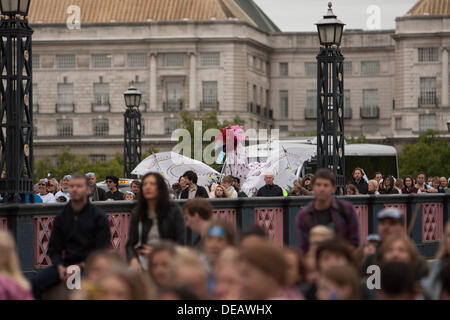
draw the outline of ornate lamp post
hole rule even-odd
[[[142,147],[141,134],[141,114],[139,110],[139,106],[141,101],[142,93],[134,87],[130,87],[124,94],[125,102],[127,108],[124,114],[124,171],[125,177],[130,177],[133,170],[141,160],[141,151]]]
[[[332,170],[336,176],[337,188],[337,194],[344,192],[345,178],[344,125],[344,87],[343,64],[344,58],[341,52],[340,47],[343,31],[344,23],[338,20],[333,13],[331,1],[327,4],[329,8],[327,13],[322,20],[317,23],[318,34],[320,43],[320,51],[317,57],[318,66],[317,81],[317,168],[328,168]]]
[[[29,27],[27,17],[30,4],[30,0],[0,0],[0,79],[0,116],[1,122],[0,139],[1,149],[0,170],[5,172],[0,179],[0,190],[5,202],[17,202],[26,200],[26,195],[30,195],[30,201],[33,201],[33,139],[32,88],[32,36],[33,30]]]

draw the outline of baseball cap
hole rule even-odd
[[[380,236],[377,234],[371,234],[366,237],[366,242],[373,241],[375,241],[380,242],[381,240]]]
[[[85,176],[89,178],[95,176],[95,173],[91,172],[88,173],[87,172]]]
[[[41,183],[48,183],[48,179],[47,178],[43,178],[38,181]]]
[[[63,180],[71,180],[72,178],[72,176],[70,175],[65,175],[63,178]]]
[[[222,238],[225,237],[225,231],[222,227],[218,226],[213,226],[209,228],[207,234],[209,236],[218,237]]]
[[[385,208],[378,213],[378,220],[389,218],[398,220],[402,218],[403,214],[399,209],[393,208]]]

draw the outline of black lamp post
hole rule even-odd
[[[317,81],[317,168],[328,168],[332,170],[336,177],[337,193],[345,192],[344,187],[345,183],[344,120],[344,79],[343,72],[344,58],[341,52],[340,47],[343,31],[344,23],[338,20],[333,13],[331,1],[328,4],[329,9],[323,19],[316,24],[317,26],[320,44],[320,51],[317,57],[318,66]]]
[[[33,139],[32,88],[32,30],[28,24],[27,17],[30,4],[30,0],[0,0],[0,9],[1,13],[0,20],[0,95],[1,99],[0,116],[1,122],[0,139],[1,149],[0,170],[7,173],[0,178],[0,192],[6,202],[17,202],[26,200],[26,195],[30,195],[30,201],[33,201]]]
[[[141,134],[141,114],[139,110],[139,106],[141,101],[142,93],[134,87],[130,87],[124,94],[125,102],[127,108],[124,114],[124,171],[125,177],[130,178],[132,170],[134,169],[141,160],[141,151],[142,147]]]

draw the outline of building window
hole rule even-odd
[[[420,91],[419,106],[426,105],[436,105],[437,103],[436,88],[436,78],[434,77],[424,77],[420,78]]]
[[[421,62],[434,62],[438,61],[438,48],[434,47],[432,48],[418,48],[418,61]]]
[[[352,62],[350,61],[345,61],[344,64],[343,68],[344,70],[344,75],[352,75]]]
[[[106,162],[106,155],[102,154],[92,154],[88,156],[90,157],[89,158],[90,162],[97,163],[95,164]]]
[[[305,76],[309,77],[316,76],[317,74],[317,63],[313,62],[305,62],[304,64],[305,72]]]
[[[33,84],[32,89],[33,93],[32,91],[33,108],[33,113],[38,113],[39,111],[38,93],[38,86],[37,84]]]
[[[290,65],[286,62],[282,62],[279,64],[280,70],[280,75],[281,77],[288,76],[289,74],[289,70],[288,65]]]
[[[289,114],[289,95],[287,90],[280,90],[279,94],[280,96],[280,118],[288,118]]]
[[[109,134],[109,120],[107,119],[93,119],[92,121],[93,135],[96,136],[108,136]]]
[[[94,104],[99,105],[108,105],[109,103],[109,84],[107,83],[94,83]]]
[[[218,85],[217,81],[203,81],[202,84],[202,92],[203,96],[202,101],[202,105],[205,107],[212,107],[217,106],[218,98]]]
[[[361,118],[379,118],[378,96],[378,90],[376,89],[364,89],[363,92],[363,106],[361,109]]]
[[[184,66],[184,53],[167,53],[164,55],[165,59],[165,66],[168,67],[180,67]]]
[[[32,68],[35,69],[39,69],[40,67],[40,55],[32,55]]]
[[[146,106],[148,101],[147,90],[147,86],[145,81],[141,81],[143,82],[132,82],[128,85],[133,86],[137,89],[142,93],[140,105],[139,109],[141,112],[145,112],[146,110]]]
[[[128,66],[131,67],[146,67],[147,65],[147,54],[145,53],[130,53],[132,54],[128,54]]]
[[[380,71],[380,62],[378,61],[362,61],[361,64],[361,75],[369,76],[370,75],[379,75]]]
[[[92,54],[92,66],[95,68],[109,68],[111,67],[112,55],[110,54]]]
[[[422,132],[427,130],[430,129],[436,130],[437,125],[436,120],[436,115],[434,114],[421,114],[423,115],[419,115],[419,130]]]
[[[58,93],[58,98],[57,109],[56,107],[57,112],[73,112],[74,110],[74,103],[73,84],[71,83],[58,83],[57,87]]]
[[[317,117],[317,91],[315,90],[307,90],[307,98],[305,112],[305,119],[316,119]]]
[[[59,68],[75,68],[76,66],[76,58],[75,54],[63,54],[59,55],[60,54],[56,55],[56,67]]]
[[[171,134],[174,131],[179,127],[179,119],[167,118],[166,118],[164,122],[165,129],[165,133],[167,134]]]
[[[395,120],[395,129],[401,129],[402,127],[402,118],[400,117],[396,117]]]
[[[66,137],[73,136],[73,123],[72,119],[58,119],[57,122],[57,135],[61,137]]]
[[[200,64],[203,66],[219,66],[220,64],[220,53],[218,52],[205,52],[200,54]]]
[[[351,95],[350,90],[344,90],[344,118],[347,119],[351,119],[352,117],[351,99]]]

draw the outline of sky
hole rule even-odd
[[[334,14],[340,20],[346,24],[345,29],[352,29],[375,30],[378,29],[395,29],[395,18],[406,14],[419,0],[332,0]],[[276,25],[283,31],[316,31],[315,23],[322,19],[324,14],[327,12],[329,0],[254,0]]]

